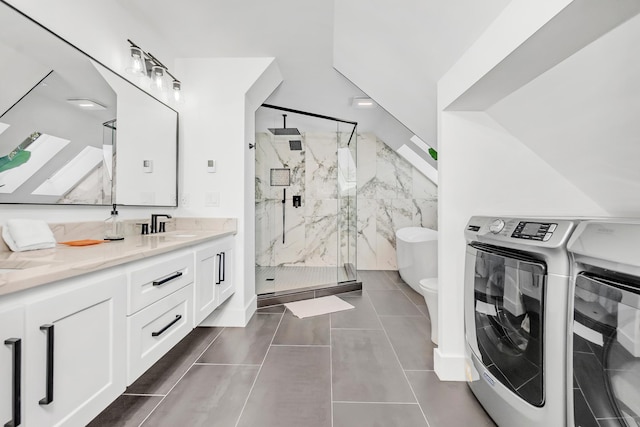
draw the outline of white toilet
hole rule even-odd
[[[438,278],[426,278],[420,280],[419,283],[420,290],[426,302],[431,322],[431,340],[434,344],[438,345]]]

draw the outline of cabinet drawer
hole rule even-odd
[[[141,267],[137,267],[130,271],[127,307],[127,314],[132,314],[140,310],[183,287],[193,282],[193,269],[194,262],[192,253],[180,255],[168,255],[155,257],[147,263]]]
[[[127,384],[129,385],[150,367],[192,330],[193,319],[193,285],[188,285],[170,295],[127,318],[128,360]]]

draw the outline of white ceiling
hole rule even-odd
[[[240,57],[265,56],[276,57],[284,81],[268,99],[268,103],[359,122],[359,131],[377,131],[377,127],[384,127],[389,135],[408,140],[414,134],[381,108],[370,110],[356,110],[350,106],[351,98],[365,94],[333,68],[334,2],[330,0],[233,0],[193,0],[179,3],[172,0],[117,0],[122,8],[147,24],[170,41],[178,57]],[[430,59],[428,66],[433,70],[420,77],[431,81],[434,86],[437,79],[463,51],[477,36],[479,25],[469,26],[468,10],[474,10],[477,0],[417,0],[429,6],[418,11],[435,15],[423,20],[418,16],[408,26],[424,23],[419,29],[420,36],[429,38]],[[485,28],[509,0],[493,0],[491,13],[482,14],[480,27]],[[407,34],[388,34],[388,47],[401,46]],[[262,120],[258,115],[257,130],[273,125],[273,119]],[[154,46],[143,46],[153,52]],[[405,58],[411,57],[412,52],[407,52]],[[432,122],[436,118],[424,118]]]

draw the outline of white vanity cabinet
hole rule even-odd
[[[235,292],[235,286],[233,278],[235,265],[234,252],[235,241],[233,236],[228,236],[196,248],[195,252],[196,268],[196,273],[194,292],[194,327],[197,326],[221,304]]]
[[[0,422],[1,426],[16,426],[23,425],[22,421],[24,412],[23,396],[24,350],[24,310],[22,306],[0,309],[0,380]]]
[[[25,374],[26,380],[25,395],[26,426],[80,426],[85,425],[125,390],[125,334],[126,280],[123,274],[96,273],[68,280],[60,285],[52,285],[45,294],[33,299],[27,299],[25,306],[25,330],[26,352]]]
[[[148,260],[132,263],[129,269],[127,324],[127,385],[131,384],[150,367],[190,332],[193,327],[193,299],[194,259],[193,250],[187,249],[153,257]]]

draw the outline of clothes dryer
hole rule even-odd
[[[565,246],[578,221],[560,219],[472,217],[466,226],[465,237],[467,242],[465,268],[465,328],[468,384],[480,403],[499,426],[537,427],[542,426],[560,427],[566,425],[566,360],[569,286],[570,280],[569,261]]]
[[[572,304],[568,346],[568,425],[584,427],[623,427],[640,426],[640,221],[585,221],[578,226],[568,245],[573,268],[571,296],[570,300]]]

